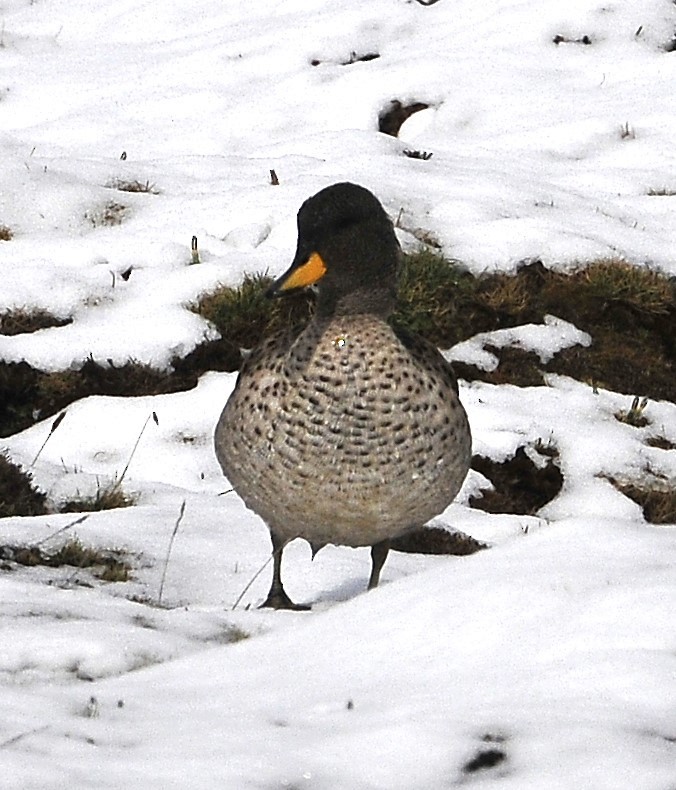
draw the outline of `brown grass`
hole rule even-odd
[[[104,581],[117,582],[124,582],[129,580],[129,573],[131,567],[123,552],[102,550],[86,546],[76,537],[69,540],[52,552],[37,545],[15,546],[8,545],[0,547],[3,558],[7,561],[29,567],[44,566],[54,568],[66,566],[91,569],[96,577]]]
[[[655,478],[651,484],[644,482],[639,484],[624,482],[609,477],[611,483],[623,494],[632,500],[642,508],[646,521],[653,524],[676,524],[676,488],[663,479]]]
[[[156,195],[160,194],[160,190],[156,186],[156,185],[148,180],[144,181],[119,179],[114,179],[106,184],[107,188],[113,189],[124,192],[133,193],[139,193]]]
[[[412,102],[405,105],[398,100],[392,100],[386,108],[381,111],[378,118],[378,128],[380,132],[394,137],[398,136],[401,127],[408,118],[415,113],[428,108],[429,104],[421,102]]]
[[[493,485],[493,490],[484,490],[480,496],[475,496],[470,499],[470,506],[492,513],[509,513],[521,515],[533,515],[554,498],[560,492],[563,482],[563,477],[556,462],[558,455],[553,447],[549,447],[546,456],[549,460],[541,469],[527,455],[522,446],[512,458],[500,463],[478,455],[473,457],[471,467],[489,479]]]
[[[471,325],[473,333],[543,321],[545,314],[557,315],[592,335],[592,344],[587,348],[576,346],[563,350],[544,366],[525,353],[519,354],[527,371],[520,371],[513,351],[502,350],[498,355],[509,355],[512,369],[508,376],[532,382],[535,369],[568,375],[579,380],[631,395],[639,394],[654,399],[676,399],[674,360],[676,353],[676,334],[672,331],[676,318],[676,281],[642,267],[634,267],[622,261],[602,260],[568,275],[552,272],[538,262],[522,267],[515,276],[495,275],[476,281],[476,286],[457,298],[464,301],[458,326],[463,337]],[[489,374],[464,368],[462,376],[502,382],[507,377],[499,371]]]
[[[16,464],[4,453],[0,453],[0,518],[15,516],[28,516],[41,515],[47,512],[45,494],[33,485],[32,476],[20,466]]]
[[[666,187],[659,187],[657,188],[651,188],[647,190],[646,194],[649,196],[676,196],[676,190],[671,189]]]
[[[72,322],[71,318],[64,319],[58,318],[52,314],[45,310],[37,309],[38,310],[14,309],[0,314],[0,333],[6,336],[30,333],[47,328],[64,326]]]
[[[668,451],[676,449],[676,444],[672,442],[665,437],[661,436],[653,436],[655,437],[650,437],[646,440],[646,444],[652,447]]]
[[[138,498],[126,493],[116,481],[104,486],[98,486],[95,494],[87,497],[75,497],[62,503],[59,508],[59,512],[66,513],[95,512],[133,506]]]

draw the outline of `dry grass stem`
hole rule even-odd
[[[158,600],[158,606],[162,606],[162,601],[164,588],[168,566],[175,538],[184,515],[186,504],[186,500],[183,499],[175,525],[170,538],[164,565],[159,589]]]

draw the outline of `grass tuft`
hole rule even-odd
[[[0,241],[9,241],[13,239],[14,235],[13,231],[7,226],[3,224],[0,224]]]
[[[634,140],[636,136],[634,129],[627,120],[620,128],[620,138],[623,140]]]
[[[644,427],[651,422],[644,416],[644,411],[648,403],[648,398],[640,399],[637,395],[633,400],[630,408],[625,411],[621,410],[615,414],[617,420],[631,426],[639,428]]]
[[[650,486],[646,481],[639,485],[632,483],[622,482],[615,479],[609,478],[614,487],[641,507],[646,521],[652,524],[676,524],[676,488],[663,479],[653,478],[653,482]]]
[[[621,305],[637,313],[643,313],[651,315],[666,315],[674,303],[674,284],[658,273],[644,267],[638,267],[620,260],[601,260],[576,273],[581,286],[585,289],[588,297],[602,302]]]
[[[314,298],[311,292],[301,292],[278,299],[269,299],[265,293],[274,280],[266,274],[246,274],[240,286],[236,287],[224,286],[202,298],[195,308],[197,312],[216,326],[224,339],[235,348],[252,348],[266,336],[289,327],[305,325],[311,316]]]
[[[398,276],[398,307],[392,319],[394,325],[422,335],[433,342],[441,345],[453,338],[449,345],[455,344],[463,335],[462,311],[475,279],[462,270],[457,262],[447,260],[435,251],[423,250],[403,257]]]
[[[418,150],[404,149],[403,154],[409,158],[427,161],[432,158],[433,154],[432,152]]]
[[[28,516],[41,515],[47,513],[46,502],[46,495],[33,485],[32,476],[18,465],[11,461],[6,454],[0,453],[0,518],[15,516]]]
[[[191,239],[191,265],[197,265],[201,262],[200,257],[198,245],[198,239],[196,235],[193,235]]]
[[[125,493],[121,487],[117,479],[104,486],[97,485],[96,493],[90,496],[82,497],[74,497],[63,502],[59,508],[59,512],[64,513],[97,512],[107,510],[130,507],[136,504],[138,497]]]
[[[1,553],[4,560],[28,567],[44,566],[54,568],[66,566],[92,569],[95,576],[103,581],[120,582],[125,582],[129,580],[130,565],[121,551],[108,551],[86,546],[75,536],[53,551],[48,551],[37,545],[21,546],[0,546]]]
[[[588,46],[592,44],[592,40],[589,35],[585,34],[577,38],[574,38],[560,34],[556,34],[552,39],[552,43],[556,45],[565,44],[572,44]]]
[[[501,323],[508,324],[514,320],[519,320],[519,317],[527,311],[531,302],[528,277],[523,276],[495,275],[484,280],[483,287],[478,283],[477,292],[477,297],[480,304],[486,309],[494,314]]]
[[[481,747],[473,757],[464,764],[462,769],[465,774],[470,774],[495,768],[507,759],[507,755],[504,749],[495,747]]]
[[[251,634],[240,627],[235,625],[230,625],[227,630],[225,635],[227,643],[235,643],[243,641],[249,638]]]
[[[160,194],[160,190],[155,185],[148,180],[144,182],[136,180],[113,179],[106,184],[106,188],[114,189],[119,191],[131,193],[140,193],[156,195]]]

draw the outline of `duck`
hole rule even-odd
[[[419,528],[443,511],[454,500],[466,476],[471,460],[471,431],[452,368],[433,343],[390,323],[397,304],[397,275],[403,255],[391,220],[376,195],[361,185],[341,181],[321,190],[302,203],[297,215],[298,241],[290,268],[270,285],[267,295],[274,299],[307,287],[316,289],[315,312],[305,329],[288,328],[262,341],[247,357],[215,428],[214,449],[224,475],[246,506],[265,522],[271,535],[273,567],[271,588],[262,606],[280,609],[310,609],[310,605],[294,603],[282,584],[283,549],[297,537],[308,541],[314,554],[328,544],[371,548],[371,570],[367,589],[376,588],[393,539]]]

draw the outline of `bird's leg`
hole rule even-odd
[[[271,587],[267,597],[261,608],[287,609],[300,611],[309,610],[309,606],[294,603],[288,596],[283,587],[281,579],[281,569],[282,553],[286,543],[279,538],[274,531],[271,530],[271,535],[273,551],[273,577]]]
[[[390,547],[390,541],[386,539],[373,545],[371,549],[372,569],[368,585],[368,589],[372,589],[378,586],[381,571],[387,557]]]

